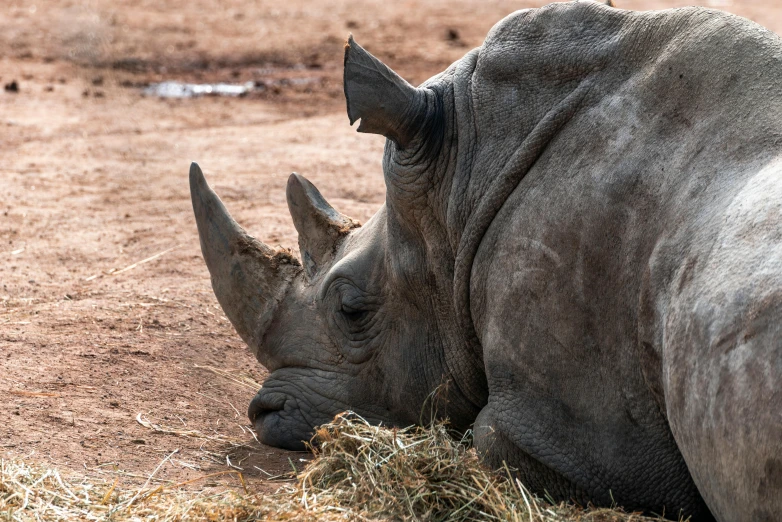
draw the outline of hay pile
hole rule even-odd
[[[493,473],[481,467],[474,452],[465,444],[450,437],[443,425],[434,425],[428,428],[389,429],[371,426],[359,416],[348,413],[321,427],[315,437],[316,457],[296,478],[295,482],[272,495],[255,494],[243,487],[212,494],[182,489],[187,483],[122,491],[113,483],[100,479],[64,477],[54,470],[34,469],[22,463],[0,462],[0,520],[110,520],[119,521],[142,520],[176,521],[185,520],[410,520],[470,520],[619,522],[653,520],[610,510],[584,510],[568,505],[553,506],[536,499],[517,481],[508,479],[507,472]],[[238,471],[225,471],[237,475],[244,487],[244,482]]]

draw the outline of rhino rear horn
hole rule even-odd
[[[360,119],[359,132],[379,134],[394,141],[400,148],[405,148],[416,136],[426,116],[426,95],[423,89],[414,87],[355,42],[351,34],[345,46],[343,82],[348,114],[351,125]]]
[[[257,357],[263,335],[271,320],[278,304],[282,299],[292,279],[301,270],[297,260],[285,251],[275,250],[250,236],[231,218],[221,200],[208,185],[199,166],[194,162],[190,169],[190,187],[192,203],[198,229],[202,254],[210,273],[213,290],[226,315],[242,338]]]
[[[359,227],[360,223],[336,211],[325,199],[314,185],[305,178],[296,173],[292,173],[288,180],[286,195],[290,213],[299,236],[299,245],[304,266],[308,276],[312,277],[320,267],[327,263],[333,256],[341,239],[353,229]]]

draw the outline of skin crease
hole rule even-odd
[[[298,450],[316,427],[347,408],[386,426],[426,422],[428,411],[450,419],[459,430],[474,426],[476,448],[491,467],[507,462],[531,490],[559,499],[642,510],[698,520],[772,520],[782,509],[782,205],[782,43],[778,37],[741,18],[697,8],[635,14],[586,1],[515,12],[492,28],[484,45],[417,89],[395,83],[395,93],[414,93],[417,127],[388,120],[389,139],[383,162],[388,200],[365,226],[333,234],[337,227],[304,226],[303,211],[334,215],[322,202],[290,206],[304,255],[318,262],[296,272],[264,328],[246,337],[271,374],[249,408],[262,442]],[[374,132],[382,133],[387,113],[373,115],[361,89],[383,88],[392,75],[352,83],[346,59],[346,86]],[[334,247],[307,254],[306,245],[323,245],[329,237]]]

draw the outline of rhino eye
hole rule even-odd
[[[378,298],[357,287],[353,282],[342,277],[335,280],[331,287],[333,292],[334,300],[334,307],[331,315],[334,321],[335,326],[341,330],[344,339],[352,343],[364,343],[370,338],[369,331],[375,321],[376,312],[378,308]]]
[[[345,319],[351,323],[355,324],[359,324],[363,322],[368,315],[368,311],[352,307],[343,303],[341,307],[341,313]]]

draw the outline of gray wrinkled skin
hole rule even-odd
[[[258,277],[274,296],[257,307],[258,327],[236,327],[271,374],[249,409],[263,443],[300,449],[315,427],[347,408],[386,425],[426,422],[432,410],[463,430],[474,424],[475,444],[489,466],[507,462],[531,490],[560,499],[691,517],[695,520],[772,521],[782,514],[782,40],[753,23],[721,12],[697,8],[637,13],[585,1],[520,11],[497,23],[482,46],[415,90],[350,41],[345,78],[349,118],[363,120],[360,130],[389,136],[383,162],[387,193],[386,205],[360,229],[334,211],[301,176],[292,176],[287,192],[306,267],[272,262],[269,252],[257,255]],[[242,308],[228,317],[248,317],[241,300],[217,280],[245,265],[241,259],[222,272],[209,255],[214,287],[223,308]],[[198,206],[200,171],[190,177],[205,257],[217,247],[204,239],[223,219]]]

